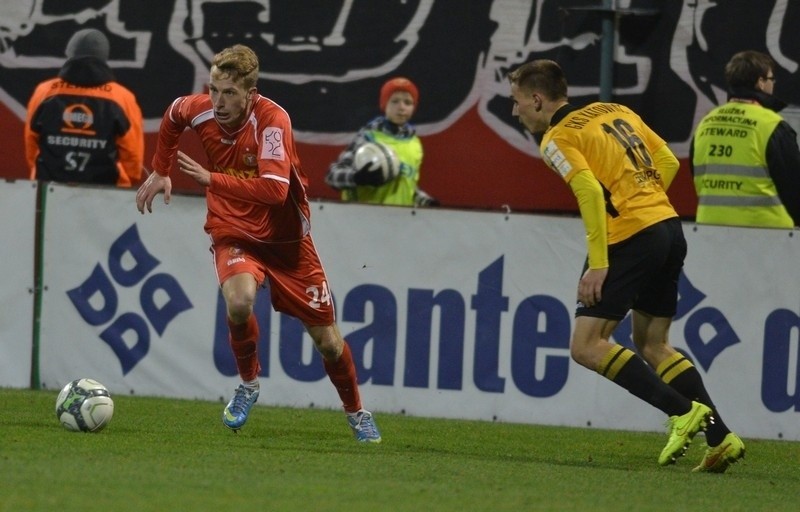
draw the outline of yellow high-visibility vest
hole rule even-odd
[[[419,171],[423,157],[423,149],[420,139],[417,135],[406,138],[398,138],[380,131],[374,130],[369,133],[373,140],[384,144],[392,149],[396,154],[400,163],[400,171],[397,178],[379,187],[360,186],[342,191],[342,200],[364,203],[391,205],[414,206],[414,197],[419,179]]]
[[[693,160],[695,188],[699,199],[696,217],[696,223],[739,226],[782,228],[794,228],[794,222],[779,198],[776,187],[768,171],[766,159],[766,150],[769,139],[782,118],[779,114],[758,104],[750,103],[729,102],[712,110],[700,122],[695,131]]]

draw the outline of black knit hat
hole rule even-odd
[[[110,46],[108,38],[99,30],[90,28],[81,30],[75,33],[68,42],[65,52],[67,57],[71,59],[81,57],[94,57],[105,61],[109,60]]]

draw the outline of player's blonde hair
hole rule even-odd
[[[211,63],[211,75],[218,77],[225,77],[229,78],[233,81],[241,84],[246,90],[256,86],[259,70],[259,65],[258,58],[253,50],[245,45],[238,44],[222,50],[215,55]]]
[[[560,66],[554,61],[546,59],[539,59],[523,64],[510,73],[508,75],[509,82],[521,89],[536,91],[544,95],[548,99],[553,101],[567,99],[567,82],[564,74]]]

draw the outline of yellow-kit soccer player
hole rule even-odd
[[[571,356],[578,364],[593,370],[669,416],[669,440],[659,456],[659,465],[669,465],[683,455],[696,434],[705,428],[709,447],[696,471],[723,472],[745,454],[744,444],[721,420],[695,366],[668,343],[668,330],[677,307],[678,281],[687,250],[680,220],[665,192],[679,168],[679,162],[661,138],[646,125],[638,115],[623,105],[597,102],[581,108],[568,104],[566,76],[556,62],[537,60],[522,65],[509,75],[514,116],[533,134],[541,137],[541,154],[547,165],[562,176],[575,194],[586,231],[588,255],[578,286],[575,327],[570,346]],[[630,310],[636,352],[608,341],[613,331]]]

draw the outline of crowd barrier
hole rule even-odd
[[[568,350],[577,281],[585,254],[582,223],[576,217],[312,202],[312,233],[326,269],[340,327],[351,346],[359,373],[365,405],[372,410],[422,416],[660,432],[664,415],[571,360]],[[0,386],[56,388],[77,377],[94,377],[115,393],[211,400],[227,399],[239,382],[227,341],[225,316],[204,231],[205,203],[201,196],[174,196],[170,206],[156,199],[153,214],[139,215],[134,204],[135,191],[35,183],[21,180],[0,183],[0,250],[7,276],[0,295]],[[679,310],[671,331],[671,342],[694,361],[727,424],[745,437],[800,440],[800,276],[798,231],[699,226],[684,222],[689,252],[680,284]],[[256,306],[261,329],[262,394],[258,404],[339,408],[339,400],[308,337],[297,321],[272,310],[267,289],[260,291]],[[630,347],[630,320],[624,320],[613,339]],[[40,196],[40,244],[36,244],[36,195]],[[41,273],[33,275],[39,249]]]

